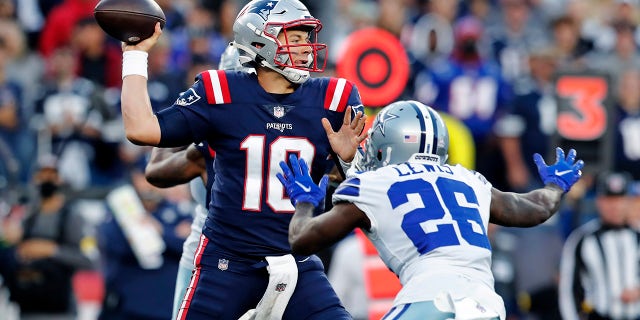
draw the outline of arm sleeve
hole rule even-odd
[[[160,147],[176,147],[185,145],[192,142],[192,134],[187,119],[182,112],[176,108],[172,107],[162,110],[156,114],[161,128],[161,139],[158,145]]]

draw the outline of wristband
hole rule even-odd
[[[134,50],[124,51],[123,54],[122,79],[129,75],[139,75],[144,77],[148,80],[147,63],[148,53],[144,51]]]

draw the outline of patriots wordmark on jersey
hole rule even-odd
[[[254,73],[209,70],[201,73],[193,86],[180,95],[173,106],[158,113],[162,134],[162,144],[179,145],[192,142],[206,141],[216,153],[214,168],[216,175],[211,192],[212,200],[204,234],[211,239],[219,239],[226,250],[244,255],[261,256],[288,253],[287,228],[294,209],[275,175],[280,170],[278,163],[294,153],[308,161],[315,181],[334,167],[331,147],[321,123],[321,118],[327,118],[337,131],[342,124],[345,110],[351,106],[355,112],[363,110],[358,90],[351,82],[340,78],[313,78],[301,85],[292,94],[269,94],[259,84]]]

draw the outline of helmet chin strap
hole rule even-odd
[[[278,68],[271,65],[267,62],[263,60],[260,64],[262,66],[270,69],[282,75],[289,81],[296,84],[301,84],[307,81],[310,77],[309,71],[301,70],[288,67],[284,67],[283,69]]]

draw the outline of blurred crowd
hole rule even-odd
[[[328,75],[333,75],[341,57],[350,53],[341,51],[351,32],[369,27],[379,27],[396,36],[405,46],[412,70],[401,98],[421,101],[459,121],[472,138],[471,165],[501,189],[525,192],[541,185],[532,157],[533,153],[551,154],[557,132],[558,101],[555,84],[558,74],[595,74],[607,80],[607,120],[610,156],[592,168],[567,196],[559,213],[542,226],[524,230],[492,229],[496,288],[505,300],[510,319],[561,319],[558,297],[561,251],[571,231],[598,217],[595,182],[599,170],[627,172],[633,182],[625,196],[639,204],[640,194],[640,82],[640,3],[636,0],[337,0],[315,1],[303,1],[324,25],[319,38],[329,46]],[[36,250],[37,257],[26,258],[28,249],[17,249],[25,260],[57,257],[64,246],[69,248],[64,265],[74,270],[102,270],[114,252],[99,242],[111,211],[104,199],[122,184],[133,182],[151,149],[133,145],[125,139],[120,117],[121,45],[103,32],[91,15],[98,0],[0,0],[0,248],[18,247],[35,234],[24,227],[30,216],[69,207],[76,224],[63,230],[75,233],[48,236],[59,244]],[[156,0],[168,18],[160,42],[150,51],[148,68],[150,100],[155,111],[171,105],[179,92],[191,85],[198,71],[216,68],[220,57],[233,37],[232,25],[243,0]],[[159,190],[133,183],[146,202],[156,202],[147,210],[161,222],[156,228],[184,228],[157,207],[170,208],[178,218],[193,209],[193,202],[186,187]],[[640,208],[629,214],[628,225],[640,229]],[[64,194],[64,199],[50,205],[51,194]],[[366,106],[368,115],[374,115],[378,106]],[[7,259],[0,259],[0,270],[7,269]],[[331,258],[331,251],[325,257],[328,274]],[[362,311],[350,309],[356,318],[363,317]],[[633,210],[634,205],[624,205],[620,210]],[[11,286],[12,279],[5,279],[4,286]],[[174,253],[163,263],[180,256]],[[40,226],[31,222],[34,231]],[[170,271],[156,276],[167,277]]]

